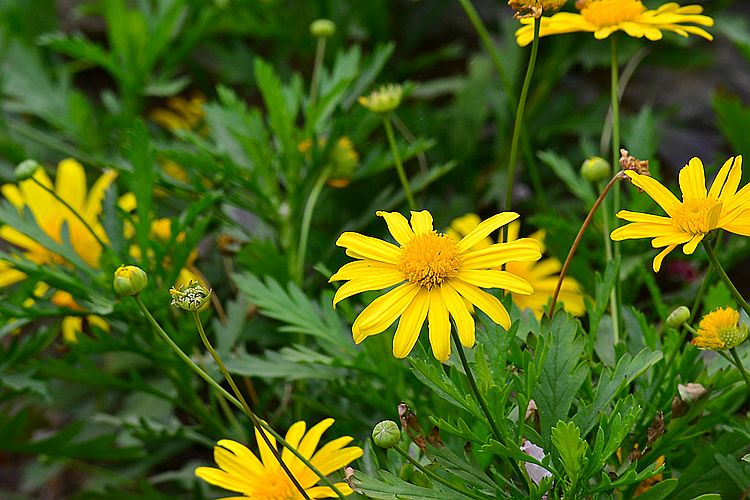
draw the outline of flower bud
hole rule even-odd
[[[122,265],[114,272],[113,288],[118,295],[125,296],[134,296],[143,290],[146,286],[148,282],[147,274],[139,267],[130,265]]]
[[[310,32],[314,37],[321,38],[328,38],[334,35],[336,30],[336,26],[334,22],[328,19],[317,19],[310,24]]]
[[[181,284],[178,288],[172,287],[169,292],[172,297],[171,305],[187,311],[197,311],[207,304],[210,298],[211,290],[208,290],[198,282],[191,279],[187,285]]]
[[[610,165],[606,160],[598,156],[594,156],[584,161],[581,167],[581,175],[587,180],[591,182],[596,182],[604,180],[608,178],[610,174]]]
[[[391,448],[397,446],[401,438],[401,432],[397,424],[391,420],[385,420],[380,422],[373,428],[372,435],[373,440],[376,445],[382,448]]]
[[[27,180],[33,177],[35,173],[38,169],[42,168],[40,164],[34,160],[28,159],[17,165],[15,169],[15,179],[19,182]]]
[[[680,306],[671,312],[666,321],[667,326],[675,329],[680,327],[690,319],[690,310],[684,306]]]
[[[403,88],[397,84],[383,85],[376,90],[371,92],[369,96],[360,96],[358,102],[363,106],[372,112],[380,114],[387,113],[394,110],[399,106],[403,96]]]

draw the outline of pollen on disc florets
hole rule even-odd
[[[638,0],[590,0],[583,2],[578,2],[577,6],[580,10],[583,17],[588,21],[598,26],[612,26],[624,22],[636,20],[647,8]]]
[[[455,241],[446,235],[432,231],[415,237],[401,247],[402,251],[398,261],[398,269],[404,274],[405,278],[411,282],[430,289],[455,276],[458,272],[461,260],[459,249]]]
[[[695,235],[700,234],[705,234],[716,228],[721,208],[721,204],[716,200],[711,198],[703,199],[692,199],[688,198],[683,201],[683,203],[677,206],[675,211],[671,218],[674,224],[680,229],[684,231]]]
[[[704,316],[699,325],[697,335],[692,339],[692,344],[704,349],[720,350],[734,348],[745,340],[748,335],[748,327],[740,322],[740,315],[738,311],[731,308],[719,308]]]

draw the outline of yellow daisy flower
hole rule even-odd
[[[220,440],[214,450],[214,457],[219,468],[200,467],[195,470],[195,475],[209,483],[222,488],[241,493],[242,496],[226,497],[222,500],[238,500],[248,498],[256,500],[302,499],[301,495],[279,464],[257,430],[256,439],[258,444],[260,459],[244,445],[231,440]],[[354,438],[347,436],[341,437],[327,443],[316,451],[322,434],[335,422],[329,417],[306,431],[306,424],[302,421],[297,422],[290,427],[285,437],[288,443],[295,448],[323,474],[327,475],[342,468],[363,455],[362,449],[356,446],[347,446]],[[317,475],[288,450],[284,448],[281,453],[282,460],[306,492],[311,499],[337,497],[331,488],[324,486],[316,486],[319,479]],[[344,496],[351,494],[352,490],[345,482],[334,483]],[[276,446],[275,440],[270,434],[266,433],[272,445]]]
[[[691,343],[696,346],[702,349],[719,350],[730,349],[735,347],[744,341],[748,335],[748,327],[740,322],[740,315],[738,311],[731,308],[719,308],[704,316],[700,323],[696,336],[692,339]]]
[[[511,293],[513,301],[520,309],[530,309],[538,320],[544,313],[544,309],[554,293],[562,265],[558,259],[551,257],[538,262],[530,261],[521,262],[513,261],[505,264],[505,270],[526,280],[532,285],[534,292],[529,295]],[[563,281],[559,296],[559,300],[567,311],[576,316],[581,316],[585,313],[583,293],[580,283],[573,278],[566,277]],[[474,229],[480,224],[481,220],[477,214],[468,214],[453,221],[447,234],[457,241]],[[507,241],[512,242],[518,239],[520,228],[520,221],[514,221],[507,227]],[[538,231],[529,236],[538,241],[541,248],[540,252],[544,253],[544,241],[545,235],[543,231]],[[477,249],[490,247],[494,242],[489,238],[485,238],[473,248]]]
[[[686,23],[695,24],[708,27],[713,26],[714,22],[710,16],[701,15],[703,8],[698,5],[681,6],[674,2],[667,3],[654,10],[650,10],[639,0],[580,0],[575,4],[581,13],[560,12],[550,17],[541,17],[540,36],[579,32],[593,32],[596,39],[604,39],[619,30],[632,37],[639,38],[645,37],[650,40],[661,40],[663,30],[670,31],[686,37],[691,33],[712,41],[712,35],[703,29]],[[533,39],[533,18],[525,18],[520,21],[525,25],[516,31],[516,41],[521,46],[527,46]]]
[[[621,210],[616,216],[631,223],[616,229],[610,234],[613,241],[641,238],[654,238],[651,245],[655,248],[666,247],[653,260],[653,271],[658,272],[665,256],[682,243],[684,254],[692,254],[697,246],[710,231],[720,228],[739,235],[750,236],[750,184],[737,191],[741,178],[742,156],[737,156],[726,161],[707,192],[703,163],[696,156],[679,171],[679,183],[683,198],[681,202],[657,180],[630,170],[624,171],[633,184],[647,193],[667,213],[667,217]]]
[[[165,107],[154,109],[148,114],[152,121],[173,132],[184,130],[193,130],[205,118],[205,112],[203,107],[206,101],[205,96],[199,92],[195,92],[191,97],[177,96],[170,97],[166,102]]]
[[[359,314],[352,327],[354,341],[359,344],[367,337],[381,333],[401,317],[393,341],[393,355],[403,359],[412,349],[427,318],[429,325],[429,339],[434,357],[442,362],[450,358],[450,315],[453,319],[462,345],[472,347],[475,341],[475,323],[467,306],[466,300],[483,311],[495,322],[508,329],[511,323],[509,315],[499,299],[485,292],[480,288],[499,288],[520,294],[530,294],[534,291],[528,281],[510,272],[494,269],[504,263],[515,261],[537,261],[541,256],[539,241],[527,238],[483,248],[477,247],[490,233],[518,218],[518,214],[511,212],[500,213],[484,221],[458,241],[433,229],[433,220],[429,211],[411,212],[411,224],[400,213],[378,211],[377,215],[384,218],[391,234],[398,245],[352,232],[343,233],[335,244],[345,248],[347,255],[358,260],[344,265],[329,281],[349,280],[334,294],[333,305],[358,293],[395,287],[371,303]]]

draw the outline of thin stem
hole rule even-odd
[[[305,490],[285,463],[282,458],[277,447],[271,442],[265,432],[263,432],[258,419],[247,403],[244,397],[220,358],[209,341],[206,334],[197,311],[192,311],[193,318],[202,341],[204,345],[211,355],[225,379],[226,379],[235,395],[242,405],[244,411],[251,421],[254,427],[259,430],[259,434],[278,462],[281,467],[301,494],[307,500],[311,500]]]
[[[614,166],[618,164],[620,156],[620,123],[619,100],[619,65],[618,60],[616,36],[611,36],[611,100],[612,122],[612,165]],[[620,325],[620,319],[619,315],[621,303],[621,285],[619,272],[615,274],[614,286],[611,293],[610,302],[610,308],[614,339],[615,344],[619,341]],[[613,195],[613,216],[617,214],[620,208],[620,189],[615,187]],[[614,242],[613,246],[615,259],[619,261],[621,254],[621,250],[618,242]]]
[[[534,34],[529,61],[520,96],[517,107],[510,151],[510,155],[508,167],[508,175],[504,205],[506,211],[510,211],[512,204],[512,196],[517,160],[518,148],[526,102],[531,81],[537,57],[539,41],[539,35],[541,23],[541,17],[535,17],[534,22]],[[503,242],[505,239],[505,234],[507,230],[503,230]]]
[[[607,262],[611,261],[613,258],[613,243],[610,237],[610,222],[606,199],[602,199],[602,219],[603,235],[605,254],[605,258]],[[619,314],[620,310],[617,304],[617,298],[614,286],[610,293],[610,316],[612,320],[613,332],[613,340],[615,344],[619,341]]]
[[[392,447],[415,467],[426,475],[432,479],[457,492],[470,497],[480,500],[483,498],[471,492],[451,483],[423,465],[398,446]]]
[[[499,430],[494,418],[489,410],[487,403],[479,390],[470,367],[467,360],[461,343],[455,328],[451,328],[451,335],[466,375],[474,395],[483,411],[494,434],[498,442],[504,442],[503,437]]]
[[[717,258],[713,248],[709,243],[703,240],[703,246],[708,256],[712,266],[716,271],[727,286],[736,301],[740,307],[745,310],[746,313],[750,315],[750,307],[730,279],[721,265]]]
[[[403,121],[394,113],[391,116],[391,117],[395,126],[409,144],[413,144],[416,140],[415,136]],[[426,157],[423,151],[420,151],[416,154],[421,172],[427,172],[429,168]]]
[[[750,378],[742,363],[740,358],[737,353],[734,347],[729,350],[731,355],[738,370],[740,371],[748,389],[750,392]]]
[[[318,37],[313,69],[311,80],[310,95],[310,105],[315,104],[319,88],[319,77],[323,62],[326,46],[326,37]]]
[[[383,123],[397,172],[403,188],[405,196],[411,210],[416,210],[416,206],[403,165],[401,157],[396,144],[393,128],[391,124],[389,115],[385,115],[383,118]]]
[[[623,176],[623,170],[614,175],[602,191],[590,210],[579,231],[571,247],[561,270],[552,299],[551,305],[547,315],[551,318],[553,316],[557,299],[559,295],[563,281],[573,256],[579,246],[586,229],[590,224],[598,208],[615,182]]]
[[[139,295],[132,296],[141,311],[155,330],[167,343],[180,358],[197,374],[224,398],[240,410],[245,412],[245,408],[241,402],[227,391],[195,363],[190,358],[169,336],[158,323],[146,307]],[[255,421],[259,422],[261,428],[271,435],[319,477],[324,484],[332,489],[342,500],[344,497],[335,485],[316,467],[294,447],[292,446],[268,424],[262,420],[258,419],[252,411],[250,411]]]
[[[78,211],[73,207],[57,193],[52,189],[42,183],[34,175],[30,179],[47,192],[62,204],[79,220],[100,246],[104,250],[108,248],[107,246],[97,234],[94,230]]]
[[[331,172],[331,166],[326,166],[321,172],[314,184],[308,196],[303,210],[297,254],[297,260],[295,268],[295,281],[301,286],[304,273],[304,266],[311,222],[315,206],[325,184]]]
[[[502,64],[502,60],[490,36],[488,31],[470,0],[458,0],[478,35],[483,46],[488,53],[494,67],[504,84],[510,102],[516,101],[513,97],[512,88],[509,81]]]

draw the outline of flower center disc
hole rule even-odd
[[[259,481],[255,484],[249,498],[256,498],[266,500],[300,500],[303,498],[282,470],[279,470],[277,474],[270,474],[263,477],[262,481]]]
[[[581,14],[586,20],[599,27],[610,26],[616,25],[623,22],[633,21],[637,20],[644,11],[647,10],[640,0],[589,0],[581,10]]]
[[[721,205],[716,199],[688,199],[684,200],[682,204],[678,205],[672,219],[674,223],[679,229],[692,234],[705,234],[715,228],[718,223],[718,217],[720,213]]]
[[[398,260],[398,268],[410,282],[417,284],[428,289],[439,285],[445,280],[455,276],[458,272],[460,261],[459,249],[455,241],[449,237],[433,231],[432,232],[417,236],[401,247],[402,252]]]

